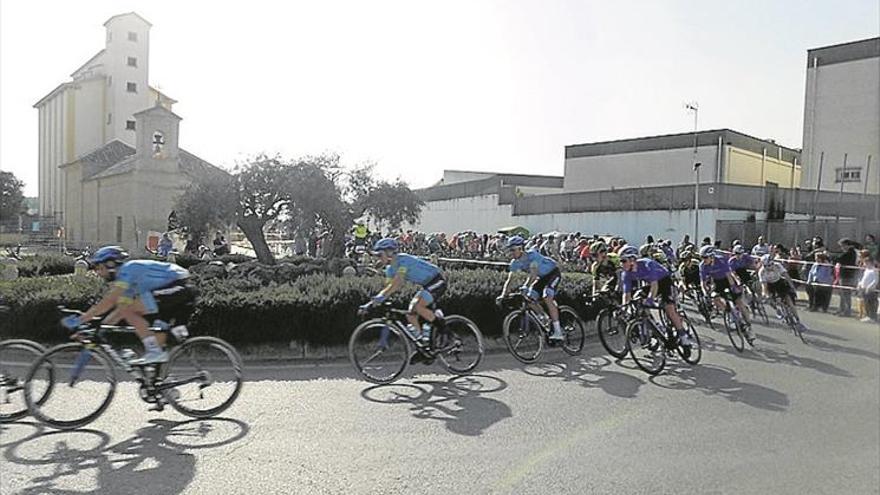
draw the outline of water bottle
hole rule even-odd
[[[177,325],[170,330],[172,334],[180,343],[184,340],[189,336],[188,329],[185,325]]]
[[[546,327],[550,324],[550,319],[548,315],[544,313],[539,313],[538,316],[539,322],[540,322],[542,326]]]

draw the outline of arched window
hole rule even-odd
[[[164,134],[160,131],[154,131],[152,138],[152,143],[153,155],[156,156],[161,155],[164,148],[165,142]]]

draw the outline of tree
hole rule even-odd
[[[364,197],[360,198],[357,205],[361,212],[355,217],[367,214],[380,224],[394,230],[398,229],[403,222],[414,223],[419,219],[424,202],[406,183],[398,178],[395,182],[379,181],[371,188]]]
[[[237,204],[235,214],[235,223],[240,228],[252,245],[259,261],[268,264],[275,264],[275,259],[265,239],[264,227],[267,223],[276,221],[286,209],[290,201],[289,191],[291,167],[277,156],[271,158],[264,155],[259,155],[248,163],[236,169],[235,180]]]
[[[24,200],[23,191],[24,183],[10,172],[0,171],[0,221],[13,219],[23,212],[24,208]]]
[[[236,196],[235,177],[225,174],[216,174],[193,182],[178,199],[174,208],[179,226],[188,232],[196,240],[203,238],[210,230],[223,228],[234,222],[237,201]]]

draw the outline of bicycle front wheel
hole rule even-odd
[[[544,338],[541,328],[540,323],[531,316],[528,311],[519,310],[509,313],[503,323],[503,337],[508,348],[515,358],[521,362],[528,364],[535,362],[542,352]]]
[[[27,372],[33,362],[45,352],[45,348],[35,342],[22,339],[14,339],[10,340],[0,341],[0,423],[14,421],[27,415],[28,410],[24,395],[24,385]],[[54,381],[54,373],[52,369],[48,369],[44,379],[50,382]],[[42,396],[35,399],[39,405],[47,398],[49,389],[47,386]]]
[[[84,426],[96,420],[108,407],[115,393],[116,385],[116,377],[113,362],[109,355],[101,348],[91,348],[81,343],[65,343],[49,349],[32,364],[25,378],[24,395],[30,413],[41,422],[58,429],[72,429]]]
[[[573,308],[566,306],[559,306],[559,314],[560,324],[563,330],[564,336],[562,348],[568,355],[578,355],[582,351],[585,341],[585,333],[582,321]]]
[[[363,323],[354,330],[349,340],[349,357],[356,371],[366,380],[372,383],[381,384],[391,383],[403,373],[409,361],[411,350],[409,342],[397,327],[382,319],[373,319]]]
[[[182,414],[196,418],[204,418],[216,416],[232,405],[240,393],[243,383],[242,364],[240,356],[233,346],[221,339],[208,336],[200,336],[188,339],[172,350],[167,363],[162,369],[160,389],[165,400],[176,410]]]
[[[619,310],[613,309],[606,309],[601,312],[597,320],[597,332],[603,346],[611,355],[617,359],[621,359],[625,357],[628,352],[626,333],[626,321],[621,315]]]
[[[742,324],[738,318],[729,309],[724,312],[724,323],[729,338],[734,348],[739,352],[743,352],[745,347],[745,340],[744,331],[742,327]]]
[[[700,339],[696,329],[689,319],[685,317],[682,321],[685,331],[687,332],[694,344],[686,348],[680,345],[678,346],[677,350],[682,359],[690,365],[695,365],[699,363],[701,359],[702,352]]]
[[[445,369],[451,373],[460,375],[471,373],[481,361],[484,351],[482,335],[475,323],[465,317],[457,315],[445,316],[445,328],[441,330],[435,330],[435,336],[433,344],[436,355]]]
[[[642,319],[637,319],[628,324],[626,332],[630,354],[639,368],[651,375],[658,375],[666,365],[666,350],[664,344],[665,337],[650,320]]]

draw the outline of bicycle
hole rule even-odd
[[[716,313],[716,309],[711,301],[707,299],[700,288],[694,287],[689,287],[685,292],[685,296],[694,302],[695,307],[710,328],[715,329],[714,324],[712,320]]]
[[[0,340],[0,423],[12,422],[27,415],[28,409],[24,397],[24,376],[34,360],[45,352],[45,347],[33,341],[21,339]],[[37,398],[38,403],[44,402],[47,395]]]
[[[700,362],[702,354],[702,348],[698,333],[692,324],[684,313],[679,313],[686,331],[695,344],[688,346],[681,346],[677,331],[664,315],[664,310],[660,308],[652,308],[658,309],[661,315],[660,324],[650,312],[648,307],[642,304],[642,298],[636,297],[628,305],[628,311],[631,316],[626,327],[626,339],[628,343],[629,353],[639,368],[651,375],[657,375],[665,368],[667,357],[671,357],[678,353],[682,360],[691,365],[695,365]]]
[[[458,315],[445,316],[445,325],[442,329],[430,323],[431,339],[427,345],[407,329],[407,311],[393,308],[389,301],[370,309],[364,316],[368,319],[355,328],[349,340],[349,357],[354,367],[363,378],[372,383],[385,384],[395,381],[415,358],[420,358],[426,364],[431,364],[437,358],[448,372],[458,375],[469,374],[479,365],[484,353],[483,337],[478,327],[468,318]],[[443,315],[438,309],[435,314]]]
[[[617,359],[621,359],[625,357],[629,350],[626,337],[626,327],[628,320],[628,316],[621,305],[617,301],[617,293],[609,291],[603,291],[587,298],[587,304],[599,308],[597,318],[597,331],[601,343],[608,353]]]
[[[734,301],[728,288],[722,293],[712,293],[712,301],[716,297],[723,297],[725,304],[723,319],[726,331],[733,346],[738,352],[744,352],[746,342],[748,342],[750,347],[754,347],[754,338],[747,335],[746,328],[746,323],[744,318]]]
[[[777,295],[772,295],[773,306],[781,316],[782,321],[790,328],[795,335],[799,337],[802,342],[806,344],[808,343],[803,334],[803,328],[799,319],[795,314],[790,306],[783,301],[781,301]]]
[[[769,325],[769,318],[764,304],[761,298],[757,294],[752,284],[744,284],[744,297],[747,297],[749,302],[749,307],[756,318],[760,318],[764,325]]]
[[[543,310],[539,313],[533,308],[538,302],[521,293],[516,293],[499,300],[501,307],[510,311],[503,320],[502,330],[506,345],[513,356],[521,362],[527,364],[534,363],[540,356],[545,344],[550,347],[561,345],[563,351],[570,355],[577,355],[582,351],[585,340],[585,332],[580,318],[572,307],[562,305],[558,306],[560,323],[565,337],[558,343],[549,338],[552,332],[551,320]]]
[[[218,338],[206,336],[189,337],[186,332],[170,332],[178,343],[171,351],[167,363],[133,365],[134,351],[126,348],[120,352],[109,342],[109,337],[135,333],[133,326],[103,325],[99,317],[82,324],[71,336],[76,342],[60,344],[45,351],[31,366],[25,378],[24,394],[28,409],[38,420],[52,427],[64,430],[82,427],[98,419],[106,410],[115,394],[117,385],[116,366],[131,376],[137,384],[140,398],[153,406],[151,410],[162,411],[167,404],[184,415],[196,418],[213,417],[227,409],[237,399],[243,383],[241,358],[233,346]],[[63,314],[82,314],[78,311],[59,308]],[[207,406],[208,401],[216,397],[220,404]],[[156,325],[151,330],[158,332],[165,331]],[[83,392],[81,397],[70,397],[78,391]],[[61,417],[65,414],[78,416],[71,418]],[[63,381],[66,387],[58,386]]]

